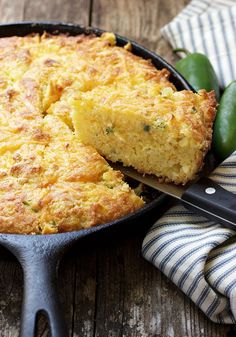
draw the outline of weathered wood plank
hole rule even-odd
[[[1,0],[0,3],[0,19],[1,23],[10,22],[15,22],[23,20],[24,14],[24,0],[20,1],[18,0],[14,0],[8,1],[10,0]]]
[[[136,41],[156,52],[170,61],[174,58],[167,43],[161,36],[160,28],[169,22],[190,0],[181,0],[177,1],[173,0],[138,0],[134,1],[118,0],[112,0],[108,1],[104,0],[95,0],[92,13],[92,25],[95,26],[118,33]]]
[[[37,1],[33,0],[24,0],[24,20],[33,21],[62,21],[67,22],[78,23],[84,25],[89,25],[90,0],[80,0],[72,1],[74,0],[69,1],[57,0],[50,1],[46,0]]]
[[[106,336],[113,337],[121,336],[124,337],[186,337],[226,337],[229,327],[222,326],[211,323],[195,306],[192,302],[179,291],[164,275],[143,259],[140,255],[140,251],[143,235],[137,236],[133,239],[131,239],[108,243],[99,249],[98,264],[98,278],[96,320],[96,337],[103,337],[105,330]]]
[[[14,337],[18,335],[19,331],[20,318],[21,310],[22,294],[23,278],[23,274],[20,266],[17,262],[12,256],[8,255],[5,250],[1,249],[0,270],[0,328],[1,336],[6,337]]]
[[[72,256],[74,256],[75,264],[75,271],[73,279],[74,284],[73,299],[67,299],[66,308],[71,307],[73,312],[73,315],[71,321],[71,328],[72,336],[79,336],[94,337],[94,323],[96,296],[96,271],[97,273],[96,264],[97,264],[96,257],[96,246],[92,245],[93,249],[91,249],[91,243],[86,240],[86,241],[79,243],[67,257],[61,269],[68,263]],[[65,281],[61,288],[63,292],[68,286]],[[61,274],[60,279],[63,280],[64,278]],[[69,294],[71,291],[66,290]],[[65,299],[65,292],[63,296]]]

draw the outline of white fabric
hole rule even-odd
[[[223,227],[219,224],[216,224],[186,209],[180,204],[166,212],[149,231],[143,242],[142,252],[144,257],[158,268],[169,278],[212,320],[219,323],[236,323],[236,299],[232,300],[236,295],[236,231]],[[236,194],[236,152],[226,160],[212,173],[210,177],[224,188]]]
[[[199,52],[208,56],[216,72],[221,86],[224,87],[228,85],[232,80],[236,79],[236,0],[192,0],[171,22],[162,28],[162,33],[165,39],[169,41],[173,48],[185,48],[191,52]]]

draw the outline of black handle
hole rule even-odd
[[[71,233],[47,235],[24,235],[0,234],[0,244],[10,250],[18,259],[23,269],[24,275],[24,291],[22,313],[22,320],[21,324],[20,337],[34,337],[35,333],[37,313],[41,312],[44,313],[48,319],[52,337],[67,337],[69,336],[64,319],[58,297],[57,284],[57,273],[60,260],[65,250],[75,242],[89,233],[89,232],[82,231],[78,233]]]
[[[69,336],[68,333],[58,298],[57,283],[57,272],[59,260],[55,254],[48,254],[41,253],[40,255],[31,257],[26,259],[23,265],[24,275],[24,291],[20,337],[30,337],[35,335],[35,326],[37,314],[42,311],[47,316],[49,323],[52,337],[65,337]]]
[[[197,182],[193,184],[186,190],[182,196],[181,200],[185,203],[186,207],[196,211],[206,217],[218,223],[222,224],[226,227],[236,230],[236,196],[232,193],[226,190],[216,183],[210,179],[206,178],[200,178]]]

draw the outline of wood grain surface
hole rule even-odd
[[[217,337],[236,336],[229,326],[218,325],[211,322],[199,311],[189,299],[185,296],[161,273],[141,257],[141,245],[145,230],[160,214],[155,214],[150,218],[137,223],[137,229],[132,233],[95,241],[87,240],[78,245],[64,257],[59,270],[59,282],[60,296],[64,309],[71,337]],[[188,0],[61,0],[0,0],[0,13],[1,23],[25,20],[29,21],[40,20],[73,22],[103,28],[128,37],[157,52],[170,62],[174,62],[174,57],[166,41],[161,37],[160,28],[169,21],[187,4]],[[23,277],[21,268],[15,259],[2,248],[0,254],[0,337],[17,337],[19,332],[23,284]],[[45,337],[50,335],[45,317],[39,317],[37,335]]]

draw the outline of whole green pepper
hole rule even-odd
[[[233,152],[236,150],[236,81],[233,81],[228,85],[223,94],[219,105],[214,125],[213,136],[213,149],[215,153],[219,159],[223,160],[229,156]]]
[[[217,100],[219,100],[220,94],[220,89],[217,77],[212,65],[209,60],[204,54],[198,53],[190,53],[184,49],[175,49],[174,52],[183,52],[187,54],[187,56],[176,63],[175,67],[192,86],[196,91],[201,90],[199,89],[204,89],[208,92],[214,89]]]

